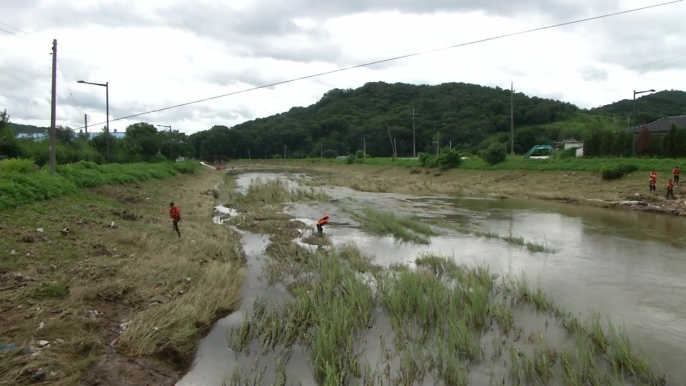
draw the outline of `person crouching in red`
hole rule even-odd
[[[320,219],[317,223],[317,228],[318,234],[319,236],[323,236],[323,227],[324,225],[328,225],[329,223],[328,221],[329,217],[330,216],[326,215],[324,217]]]

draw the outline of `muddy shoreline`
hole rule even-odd
[[[643,194],[647,186],[641,180],[639,173],[634,173],[619,180],[607,181],[601,179],[596,173],[559,171],[555,172],[517,171],[478,171],[457,169],[445,172],[412,172],[425,169],[392,166],[320,164],[310,162],[246,161],[238,161],[233,168],[235,173],[266,172],[304,173],[319,176],[338,174],[339,178],[327,178],[326,182],[334,186],[363,187],[362,191],[392,192],[414,194],[445,194],[458,198],[465,197],[546,201],[610,209],[630,210],[676,216],[686,217],[686,183],[674,187],[677,199],[669,200],[665,198],[662,191],[657,195]],[[354,180],[363,178],[385,183],[382,188],[373,186],[362,186]],[[408,181],[419,187],[408,185]],[[345,180],[346,176],[353,180]]]

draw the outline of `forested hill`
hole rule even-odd
[[[335,89],[328,92],[317,103],[305,108],[294,108],[287,112],[237,125],[230,130],[221,126],[193,135],[198,156],[222,155],[232,158],[247,157],[249,148],[253,157],[283,155],[285,149],[289,157],[313,156],[320,156],[320,150],[333,150],[342,155],[361,149],[365,137],[367,152],[373,156],[391,156],[391,149],[388,128],[397,143],[398,156],[412,156],[412,112],[414,106],[415,116],[417,151],[432,152],[434,139],[439,131],[441,147],[451,144],[463,150],[476,151],[484,141],[507,140],[510,129],[510,90],[460,83],[448,83],[435,86],[377,82],[352,90]],[[581,111],[573,104],[514,93],[514,122],[518,129],[543,125],[575,118]],[[517,131],[529,139],[516,142],[523,144],[521,151],[530,143],[535,143],[540,135],[557,138],[560,132],[550,133],[531,129]]]
[[[653,94],[643,95],[638,95],[636,104],[637,116],[639,122],[644,122],[648,123],[657,120],[666,116],[671,116],[686,115],[686,91],[671,90],[669,91],[661,91]],[[626,116],[632,113],[633,107],[633,99],[627,99],[590,110],[591,112],[596,114]]]

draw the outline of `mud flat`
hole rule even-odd
[[[235,193],[223,205],[237,212],[224,217],[222,224],[244,232],[245,249],[259,245],[249,260],[248,295],[240,311],[221,321],[211,343],[216,354],[197,356],[195,366],[178,385],[342,385],[347,384],[412,385],[435,384],[458,385],[476,384],[521,385],[557,384],[678,385],[685,374],[679,365],[685,359],[680,343],[686,336],[684,323],[663,324],[656,319],[682,312],[678,274],[669,271],[686,269],[674,256],[683,255],[686,240],[668,235],[679,229],[677,224],[642,227],[652,215],[637,213],[638,220],[623,212],[608,212],[590,207],[582,214],[557,204],[540,207],[525,202],[493,200],[458,200],[448,197],[424,197],[395,193],[364,192],[327,186],[305,187],[311,176],[264,173],[235,174],[226,182]],[[638,273],[633,280],[621,281],[623,258],[642,255],[641,243],[654,250],[654,260],[631,268]],[[642,302],[643,293],[626,291],[649,284],[651,292],[658,281],[667,287],[652,296],[670,295],[649,309]],[[313,236],[313,224],[323,213],[333,216],[324,238]],[[649,267],[671,261],[671,265],[657,279]],[[538,277],[538,284],[530,284],[527,277]],[[603,316],[591,310],[603,309]],[[633,323],[625,326],[627,316]]]

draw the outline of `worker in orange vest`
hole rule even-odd
[[[181,237],[180,231],[178,225],[178,224],[181,219],[181,214],[179,209],[173,202],[171,203],[170,204],[170,209],[169,213],[173,223],[173,230],[177,233],[179,238]]]
[[[657,176],[655,171],[653,170],[650,175],[650,192],[656,194],[657,194],[656,190],[656,186]]]
[[[317,229],[319,236],[323,236],[323,226],[329,224],[328,219],[329,219],[329,215],[325,215],[324,217],[320,219],[317,223]]]
[[[667,187],[667,196],[665,196],[669,199],[670,197],[675,199],[673,191],[674,183],[673,185],[671,178],[668,182]]]
[[[656,179],[654,179],[651,175],[650,181],[649,179],[649,183],[650,193],[652,194],[656,194]]]
[[[680,171],[678,166],[676,166],[673,170],[674,184],[678,186],[679,180]]]

